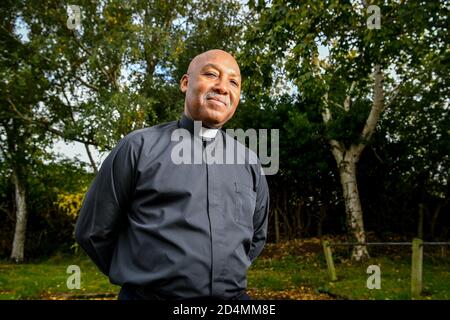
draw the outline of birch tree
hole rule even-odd
[[[446,19],[449,10],[441,2],[389,1],[378,2],[358,1],[311,1],[293,2],[278,0],[269,2],[261,1],[250,1],[249,5],[257,21],[247,36],[248,41],[243,57],[247,62],[244,72],[250,73],[254,81],[248,86],[250,90],[270,94],[270,88],[279,83],[279,78],[284,76],[297,91],[299,98],[314,106],[321,112],[329,147],[335,159],[340,177],[343,199],[345,203],[348,234],[353,242],[366,243],[363,214],[357,183],[357,164],[366,146],[371,143],[371,138],[385,110],[393,106],[396,98],[408,84],[419,79],[421,74],[429,72],[420,64],[425,58],[443,59],[446,51]],[[353,248],[352,259],[359,260],[369,257],[366,245],[357,245]]]
[[[32,126],[22,118],[17,113],[33,113],[42,101],[44,93],[49,87],[49,83],[45,76],[45,71],[49,69],[48,61],[33,50],[32,44],[23,42],[14,31],[20,10],[18,6],[10,4],[10,8],[0,7],[1,20],[0,29],[0,45],[2,49],[0,55],[0,104],[0,161],[7,164],[10,180],[14,187],[15,211],[15,229],[10,258],[17,263],[23,262],[25,257],[26,230],[28,217],[27,200],[27,178],[31,174],[30,165],[36,152],[48,145],[49,141],[44,131]]]

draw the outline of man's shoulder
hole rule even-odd
[[[122,140],[129,142],[143,142],[152,140],[157,139],[162,135],[168,132],[177,126],[178,121],[177,120],[155,125],[135,130],[126,135]]]

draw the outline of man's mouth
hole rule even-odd
[[[206,100],[213,100],[218,102],[224,105],[224,106],[228,108],[230,104],[228,101],[225,101],[217,96],[211,96],[207,95]]]

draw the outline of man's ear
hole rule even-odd
[[[187,90],[188,84],[188,77],[190,77],[186,74],[184,74],[181,79],[180,82],[180,89],[184,94]]]

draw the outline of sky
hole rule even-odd
[[[90,165],[90,161],[88,156],[84,145],[78,142],[74,142],[68,143],[64,142],[61,138],[49,149],[49,151],[61,154],[63,157],[68,158],[73,160],[77,158],[81,161],[86,163]],[[93,158],[97,165],[99,167],[102,162],[106,157],[107,153],[101,153],[94,147],[90,145],[90,150]]]

